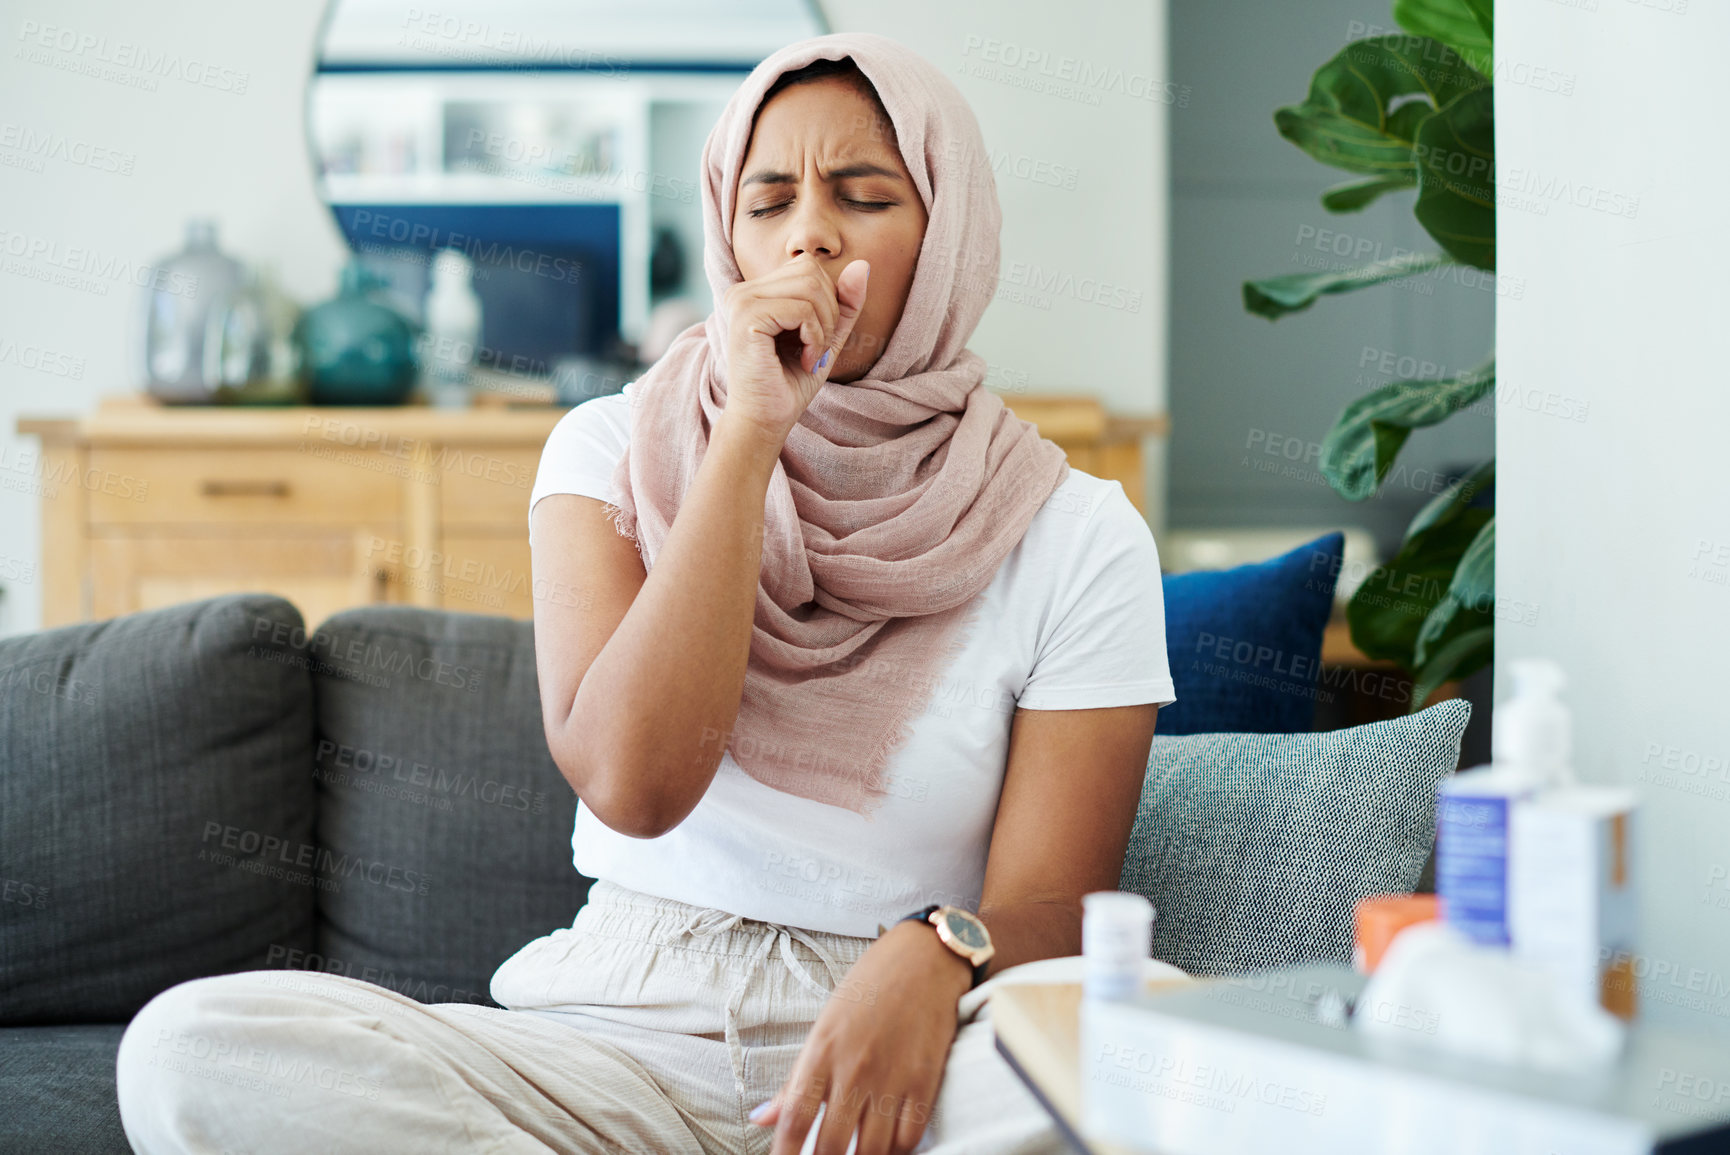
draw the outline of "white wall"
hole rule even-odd
[[[315,194],[301,111],[322,4],[307,0],[255,5],[206,0],[145,4],[120,0],[0,1],[0,328],[0,584],[0,633],[32,629],[40,622],[39,503],[21,453],[34,452],[36,441],[13,434],[18,415],[71,416],[87,411],[101,395],[136,392],[141,378],[132,358],[140,289],[122,277],[95,277],[106,292],[48,284],[17,269],[51,273],[65,264],[138,268],[180,249],[187,216],[201,213],[218,219],[222,247],[245,260],[273,262],[287,292],[305,302],[331,294],[344,249],[331,218]],[[80,165],[49,156],[35,172],[17,163],[43,135],[52,150],[96,162]],[[52,366],[81,369],[76,377],[24,366],[27,349],[53,351]],[[41,48],[32,33],[52,28],[49,39],[71,49]],[[154,80],[154,91],[110,78]]]
[[[12,433],[18,415],[74,416],[89,410],[100,396],[138,391],[132,349],[139,289],[110,282],[105,293],[42,283],[9,262],[51,273],[53,260],[94,259],[136,268],[178,251],[188,215],[214,215],[224,249],[248,262],[273,262],[288,294],[307,304],[331,294],[345,249],[314,188],[302,110],[323,3],[313,0],[261,5],[188,0],[123,3],[111,0],[0,0],[0,378],[0,635],[36,628],[40,619],[39,502],[20,456],[36,444]],[[1180,92],[1166,86],[1163,4],[1123,0],[1060,9],[1026,0],[832,0],[824,9],[836,30],[873,30],[903,40],[951,74],[980,117],[989,149],[1013,168],[1000,174],[1005,290],[984,319],[974,345],[994,368],[987,382],[1003,391],[1094,392],[1116,411],[1147,415],[1165,410],[1166,114]],[[113,153],[126,174],[48,158],[37,172],[17,165],[27,151],[6,146],[28,134]],[[25,348],[66,355],[50,364],[79,366],[75,377],[21,365]],[[1150,508],[1161,509],[1163,468],[1156,456],[1148,463]],[[81,66],[156,81],[153,92],[78,70]],[[56,29],[69,49],[29,47],[43,27]],[[166,74],[137,68],[139,52],[173,61]],[[1083,66],[1104,81],[1088,88],[1060,78]],[[1088,302],[1102,282],[1108,299],[1134,309]],[[17,257],[34,246],[49,246],[48,258]],[[211,67],[220,87],[194,84]],[[1032,284],[1012,285],[1014,262]],[[1028,87],[1052,82],[1066,87],[1056,93]]]
[[[1000,289],[970,345],[992,365],[986,383],[1011,397],[1016,392],[1086,393],[1099,396],[1113,412],[1148,416],[1167,412],[1169,124],[1174,109],[1187,105],[1193,93],[1175,81],[1167,60],[1166,0],[1091,0],[1083,4],[1054,5],[1044,0],[818,0],[834,31],[872,31],[898,38],[947,73],[975,111],[994,164],[1003,217]],[[1165,441],[1144,439],[1146,515],[1156,534],[1164,530],[1166,498]]]
[[[1166,102],[1186,97],[1171,81],[1165,58],[1165,3],[1126,0],[1059,6],[1039,0],[821,0],[834,31],[868,31],[896,37],[949,75],[976,112],[990,154],[1026,174],[999,168],[997,186],[1004,216],[1000,289],[971,346],[995,367],[988,383],[1005,390],[1095,393],[1113,410],[1138,414],[1164,413],[1167,242]],[[1105,306],[1081,298],[1094,292],[1087,278],[1113,286]],[[1062,292],[1041,291],[1038,286],[1055,280]]]
[[[1530,654],[1556,656],[1571,674],[1578,765],[1588,781],[1633,785],[1642,795],[1637,866],[1643,873],[1642,1009],[1655,1019],[1730,1035],[1730,600],[1730,384],[1730,291],[1723,274],[1730,252],[1724,204],[1730,168],[1717,117],[1723,91],[1722,46],[1730,41],[1730,7],[1701,0],[1599,0],[1594,10],[1545,2],[1498,5],[1496,110],[1499,197],[1523,195],[1549,207],[1499,213],[1499,272],[1525,278],[1524,297],[1498,301],[1499,363],[1506,385],[1583,400],[1587,419],[1578,422],[1511,404],[1498,405],[1498,595],[1536,606],[1535,625],[1498,625],[1498,684],[1505,695],[1507,661]]]

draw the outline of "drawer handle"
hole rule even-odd
[[[261,496],[270,497],[287,497],[289,493],[289,483],[281,480],[226,480],[206,479],[201,484],[201,495],[208,497]]]

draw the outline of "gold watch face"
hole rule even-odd
[[[946,908],[941,914],[951,935],[957,942],[971,950],[981,950],[989,946],[989,938],[982,923],[970,913],[958,908]]]

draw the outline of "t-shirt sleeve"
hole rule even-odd
[[[530,531],[532,548],[532,510],[541,498],[553,494],[575,494],[603,501],[609,500],[611,476],[629,441],[629,399],[622,393],[592,398],[574,407],[555,424],[543,448],[530,498]]]
[[[1147,523],[1117,482],[1113,482],[1099,499],[1081,536],[1069,582],[1058,587],[1058,606],[1044,635],[1032,671],[1016,704],[1025,709],[1084,709],[1155,703],[1163,706],[1176,701],[1166,647],[1162,581],[1156,544]]]

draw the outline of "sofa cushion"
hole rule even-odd
[[[323,623],[310,643],[316,655],[318,833],[329,866],[318,893],[320,924],[316,957],[274,959],[272,965],[324,970],[386,985],[423,1002],[493,1003],[488,993],[493,970],[527,942],[570,924],[587,897],[589,883],[573,866],[570,846],[577,798],[551,759],[542,730],[531,623],[498,617],[401,607],[346,610]]]
[[[1470,703],[1453,699],[1401,718],[1327,733],[1276,735],[1218,734],[1155,738],[1119,889],[1146,895],[1155,905],[1154,955],[1197,975],[1221,975],[1315,961],[1351,962],[1353,907],[1371,894],[1411,892],[1434,842],[1435,788],[1457,766],[1461,737],[1470,715]]]
[[[125,1136],[117,1103],[116,1060],[124,1023],[0,1028],[0,1095],[4,1095],[5,1109],[0,1111],[0,1152],[74,1152],[85,1155],[130,1155],[131,1147]]]
[[[306,948],[313,943],[313,891],[270,876],[256,850],[309,844],[313,820],[313,716],[310,675],[289,639],[303,627],[296,608],[269,595],[234,595],[0,640],[0,992],[0,1024],[123,1022],[159,991],[188,979],[263,966],[272,950]]]
[[[1332,611],[1335,586],[1343,554],[1343,534],[1333,533],[1271,560],[1220,571],[1197,571],[1163,577],[1168,657],[1177,701],[1160,710],[1155,733],[1163,735],[1232,732],[1267,733],[1303,732],[1312,729],[1323,633]]]

